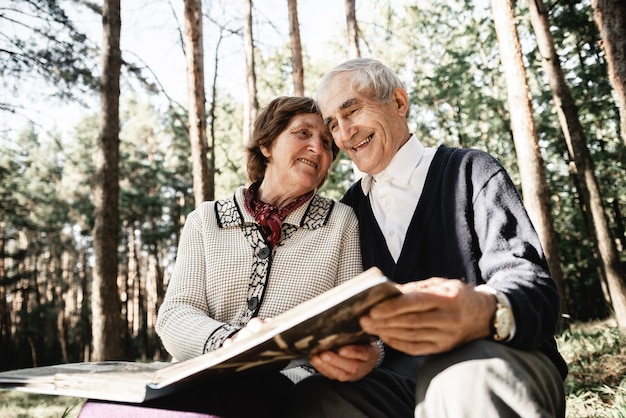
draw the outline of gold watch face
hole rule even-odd
[[[511,332],[512,324],[513,319],[511,310],[507,307],[499,305],[496,312],[494,325],[496,332],[493,338],[497,340],[502,340],[508,338]]]

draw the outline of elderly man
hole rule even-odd
[[[563,417],[565,413],[564,386],[567,366],[558,352],[554,338],[559,312],[559,298],[538,238],[514,185],[498,160],[481,151],[446,147],[425,148],[407,126],[408,96],[395,72],[374,59],[356,59],[343,63],[325,75],[318,89],[316,99],[335,142],[366,175],[348,190],[342,201],[353,207],[359,220],[363,267],[377,266],[400,286],[404,295],[379,305],[361,319],[362,328],[379,337],[383,345],[349,346],[311,358],[311,363],[321,373],[298,384],[294,390],[288,415],[302,417],[538,417]]]

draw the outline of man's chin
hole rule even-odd
[[[367,164],[369,163],[365,161],[351,160],[353,161],[355,166],[361,173],[366,174],[372,174],[372,170],[376,167],[375,164]]]

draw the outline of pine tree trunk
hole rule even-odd
[[[12,332],[11,321],[11,310],[6,298],[7,290],[6,286],[4,284],[0,284],[0,351],[4,353],[9,353],[11,348]],[[5,265],[6,243],[5,237],[6,225],[5,221],[0,221],[0,277],[6,278],[7,274]],[[0,366],[4,366],[3,361],[0,361]]]
[[[288,0],[289,17],[290,27],[290,37],[292,56],[292,65],[294,89],[294,96],[304,96],[304,74],[301,43],[297,7],[297,0]]]
[[[349,52],[349,56],[352,58],[360,58],[361,56],[359,45],[358,24],[356,18],[356,0],[345,0],[346,19],[348,36]]]
[[[593,166],[593,162],[587,147],[584,132],[578,116],[578,111],[566,82],[555,47],[553,38],[550,30],[547,12],[542,0],[530,0],[529,5],[531,23],[537,38],[538,45],[542,58],[542,64],[548,78],[560,124],[579,177],[580,198],[585,200],[585,206],[589,209],[587,215],[591,217],[592,234],[599,258],[600,265],[606,279],[610,298],[618,324],[622,327],[626,326],[626,286],[624,286],[623,274],[614,242],[611,236]]]
[[[214,200],[214,190],[210,187],[213,183],[208,181],[210,176],[207,157],[208,146],[207,141],[205,88],[204,81],[202,11],[202,0],[185,0],[185,7],[184,11],[185,21],[184,43],[187,66],[189,133],[192,161],[193,190],[196,208],[207,200]]]
[[[246,70],[247,99],[244,103],[244,119],[243,142],[244,145],[248,144],[253,130],[253,126],[259,107],[257,98],[256,81],[254,50],[254,42],[252,26],[252,9],[253,7],[252,0],[246,0],[245,5],[246,5],[244,27],[244,43]]]
[[[602,39],[602,48],[605,53],[608,67],[608,72],[610,81],[614,89],[620,116],[621,135],[624,143],[626,146],[626,1],[622,0],[592,0],[592,6],[594,13],[594,19],[600,31]]]
[[[99,361],[122,358],[122,348],[120,342],[120,303],[117,282],[118,257],[117,252],[118,233],[119,159],[119,101],[120,89],[119,84],[121,64],[120,37],[121,22],[120,11],[120,0],[105,0],[103,4],[103,24],[102,77],[100,87],[101,106],[100,129],[97,142],[96,166],[94,200],[95,212],[93,233],[95,262],[93,274],[92,317],[93,349],[92,360]]]
[[[543,159],[539,149],[535,123],[532,114],[532,109],[529,90],[513,8],[512,0],[492,0],[491,2],[501,61],[506,79],[511,126],[520,174],[524,202],[532,222],[538,232],[549,266],[552,276],[556,283],[562,299],[563,293],[562,272],[556,234],[551,217],[550,200]]]

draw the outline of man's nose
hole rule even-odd
[[[343,142],[349,140],[353,136],[355,132],[355,126],[350,120],[346,119],[342,119],[337,122],[337,129],[334,134],[335,140]]]

